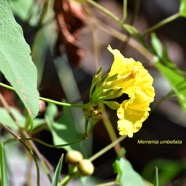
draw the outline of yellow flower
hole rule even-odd
[[[117,110],[118,124],[119,135],[127,135],[130,137],[142,127],[142,123],[146,120],[149,115],[150,108],[150,104],[154,99],[155,94],[154,89],[152,85],[153,79],[146,69],[143,67],[142,63],[135,60],[131,58],[125,58],[118,50],[114,49],[114,51],[109,45],[108,50],[114,55],[114,60],[109,73],[108,73],[102,77],[102,68],[97,72],[93,78],[92,83],[90,90],[90,101],[93,107],[96,107],[100,102],[105,104],[112,109]],[[122,98],[121,96],[126,94],[129,97],[122,101],[122,103],[118,103],[114,98]]]
[[[117,79],[124,79],[121,81],[116,80],[114,84],[113,82],[113,87],[122,87],[122,92],[128,95],[129,99],[122,102],[117,110],[117,115],[119,119],[118,122],[118,129],[120,135],[127,135],[131,138],[135,132],[139,131],[142,125],[142,122],[148,117],[150,109],[149,105],[154,99],[155,94],[154,89],[152,85],[153,79],[148,72],[143,66],[140,62],[136,62],[133,58],[125,58],[117,49],[113,50],[109,45],[108,49],[114,56],[114,61],[109,72],[109,76],[114,76],[112,75],[117,74]]]

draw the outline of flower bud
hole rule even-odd
[[[70,164],[77,164],[81,161],[83,160],[83,154],[82,156],[81,152],[74,150],[70,150],[72,151],[67,152],[66,157],[66,162]]]
[[[103,103],[105,104],[110,108],[114,110],[117,110],[120,106],[120,104],[118,102],[114,101],[104,101]]]
[[[79,162],[78,166],[78,170],[81,175],[86,176],[92,175],[94,171],[94,166],[91,161],[87,159],[83,159],[83,160]]]
[[[103,114],[102,110],[98,109],[97,110],[93,110],[92,114],[92,118],[93,120],[97,120],[97,121],[101,119],[103,115]]]

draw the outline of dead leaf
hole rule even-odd
[[[76,65],[78,65],[80,61],[83,56],[83,51],[78,41],[80,36],[81,30],[85,23],[86,19],[86,15],[81,4],[73,0],[55,0],[54,6],[54,10],[56,15],[56,18],[58,25],[59,32],[58,37],[56,44],[56,51],[58,56],[62,53],[61,49],[63,45],[66,53],[70,63]]]

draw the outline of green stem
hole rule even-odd
[[[22,141],[26,140],[30,140],[35,141],[41,144],[50,148],[62,148],[62,147],[74,144],[83,140],[83,138],[77,140],[72,142],[59,145],[53,145],[46,143],[45,142],[40,140],[36,138],[31,138],[33,137],[29,138],[24,138],[20,137],[19,140],[24,140]]]
[[[146,30],[143,34],[143,36],[149,33],[154,31],[159,28],[165,25],[166,24],[167,24],[173,21],[174,20],[175,20],[180,17],[180,14],[178,13],[175,14],[159,22],[155,25]]]
[[[73,104],[61,102],[46,98],[42,97],[39,97],[39,99],[49,103],[52,103],[57,105],[69,107],[73,107],[86,108],[91,106],[93,104],[89,102],[90,103],[84,104]],[[0,82],[0,86],[5,88],[11,90],[15,91],[15,89],[11,86],[1,83]]]
[[[123,0],[123,12],[122,23],[124,23],[127,17],[127,0]]]
[[[32,150],[36,155],[39,159],[41,163],[41,166],[42,164],[44,170],[50,181],[51,181],[51,178],[49,169],[52,170],[52,166],[48,161],[40,152],[32,140],[31,140],[27,142],[29,143],[28,144]],[[30,137],[26,131],[21,131],[21,134],[26,138],[30,138]],[[21,139],[20,142],[23,142]]]
[[[113,127],[113,126],[108,117],[108,115],[105,109],[105,107],[102,103],[100,106],[103,111],[103,122],[106,129],[111,140],[111,142],[115,141],[117,138],[117,136]],[[120,153],[121,148],[119,144],[115,144],[117,145],[114,147],[117,154],[119,155]]]
[[[10,86],[3,83],[0,83],[0,86],[10,90],[14,90],[14,88]]]
[[[20,140],[20,136],[18,135],[12,130],[6,126],[1,123],[0,124],[1,128],[2,127],[12,135],[16,140]]]
[[[117,144],[119,143],[126,138],[126,136],[122,136],[120,137],[107,146],[105,147],[101,150],[95,154],[91,157],[88,159],[91,161],[93,161],[105,153],[111,149]]]
[[[114,14],[110,11],[97,3],[95,1],[91,0],[87,0],[87,2],[91,4],[91,5],[95,7],[110,17],[117,22],[120,23],[120,19]]]
[[[36,167],[37,181],[37,186],[40,186],[40,175],[39,166],[36,158],[31,149],[22,141],[20,141],[23,146],[25,147],[32,157],[35,163]]]
[[[159,178],[158,167],[155,167],[155,173],[156,179],[155,177],[156,182],[155,180],[155,186],[159,186]]]
[[[73,104],[61,102],[46,98],[42,97],[39,97],[39,99],[49,103],[52,103],[57,105],[69,107],[73,107],[86,108],[91,106],[92,104],[91,103],[83,104]]]
[[[65,176],[65,178],[57,185],[59,186],[63,186],[67,185],[67,184],[70,180],[72,178],[71,175],[69,175]]]
[[[139,10],[140,2],[140,0],[135,0],[134,7],[134,9],[130,23],[130,25],[133,25],[135,20],[136,20]]]
[[[73,167],[70,171],[69,169],[69,174],[64,177],[58,185],[59,186],[66,186],[71,179],[76,176],[77,176],[77,172],[78,174],[77,169],[75,166],[74,169]]]

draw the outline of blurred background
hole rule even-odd
[[[32,58],[38,70],[38,88],[40,96],[60,101],[65,99],[67,102],[74,103],[88,102],[88,94],[91,83],[92,77],[100,67],[104,67],[104,73],[108,72],[113,61],[112,55],[108,52],[107,47],[109,45],[120,50],[125,57],[131,57],[138,61],[142,62],[145,67],[154,78],[154,85],[156,93],[155,101],[151,105],[152,110],[149,117],[144,123],[142,129],[131,138],[126,138],[121,144],[126,150],[126,156],[136,170],[146,179],[153,183],[155,171],[155,166],[159,168],[160,185],[171,186],[186,186],[186,123],[186,115],[177,102],[175,96],[164,99],[171,90],[169,83],[154,66],[136,40],[128,35],[127,31],[108,16],[88,3],[82,4],[76,1],[70,0],[53,1],[39,0],[30,0],[26,3],[20,0],[8,0],[11,6],[16,19],[23,29],[24,35],[32,50]],[[134,26],[142,33],[147,29],[164,19],[178,12],[180,1],[176,0],[132,0],[128,1],[127,16],[125,22]],[[186,48],[186,18],[179,18],[161,27],[155,31],[158,37],[167,48],[169,57],[180,69],[185,70]],[[115,178],[112,165],[116,157],[114,149],[94,161],[95,169],[95,176],[100,179],[107,180],[111,180]],[[101,120],[95,127],[93,133],[90,139],[88,154],[89,156],[99,151],[111,142],[109,137]],[[123,1],[115,0],[99,0],[98,3],[120,18],[123,16]],[[55,167],[59,159],[63,150],[55,149],[50,149],[38,144],[38,147],[44,155]],[[180,140],[182,144],[161,145],[145,144],[137,144],[138,140]],[[77,121],[79,130],[83,130],[84,122],[83,113],[77,109],[73,109],[73,118]],[[3,89],[3,94],[9,104],[15,106],[16,97],[12,92]],[[35,136],[49,143],[52,143],[52,135],[47,131],[42,131]],[[117,133],[117,118],[115,112],[107,108],[108,115]],[[145,39],[147,43],[151,43],[148,34]],[[59,115],[63,113],[63,109],[59,107]],[[42,113],[39,117],[43,117]]]

